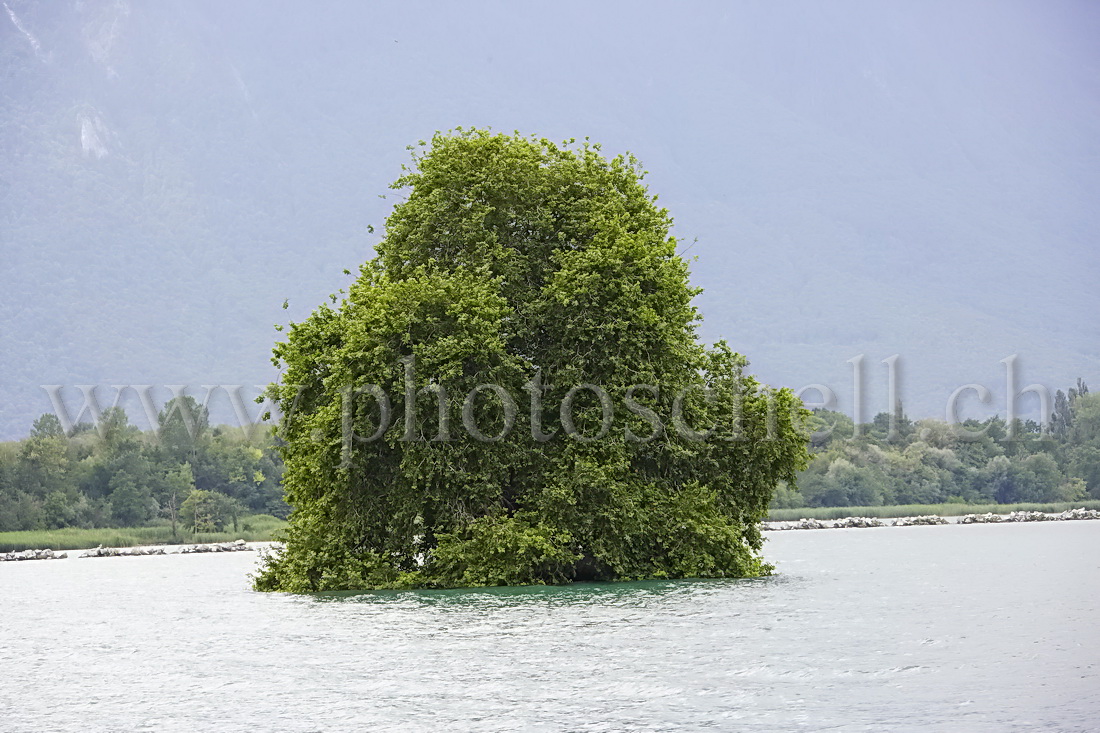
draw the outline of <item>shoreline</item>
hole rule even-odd
[[[276,543],[269,541],[248,542],[242,539],[231,542],[166,545],[151,545],[131,547],[100,547],[81,550],[54,551],[50,549],[30,549],[16,552],[0,553],[0,563],[42,560],[86,559],[125,557],[137,557],[248,552],[261,552]]]
[[[831,520],[804,518],[794,521],[762,521],[758,526],[762,532],[807,530],[986,524],[1009,524],[1100,520],[1100,510],[1080,508],[1056,513],[1032,511],[1017,511],[1006,513],[965,514],[960,516],[920,515],[888,519],[854,516]],[[272,541],[248,542],[242,539],[231,542],[167,545],[150,545],[131,547],[99,547],[79,551],[73,550],[56,552],[51,549],[30,549],[16,552],[0,553],[0,563],[43,560],[86,559],[114,557],[142,557],[176,555],[231,553],[249,551],[262,553],[280,543]]]
[[[969,514],[954,516],[945,516],[933,514],[887,519],[871,517],[852,516],[831,520],[821,520],[809,518],[802,518],[798,520],[764,521],[759,524],[762,531],[779,531],[821,529],[848,529],[882,527],[927,526],[953,524],[959,525],[1100,520],[1100,510],[1083,508],[1071,509],[1058,513],[1051,513],[1035,511],[1016,511],[1000,514],[991,512],[979,514]]]
[[[275,540],[280,532],[288,526],[286,520],[263,514],[253,514],[239,517],[239,526],[211,532],[194,532],[181,527],[175,532],[170,525],[162,522],[136,527],[71,527],[44,529],[25,529],[0,532],[0,555],[28,550],[81,551],[98,547],[115,548],[219,544],[243,539],[247,542],[262,542]]]

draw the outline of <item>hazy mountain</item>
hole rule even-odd
[[[942,415],[947,397],[956,386],[979,381],[994,390],[994,404],[974,414],[1004,413],[1004,357],[1018,353],[1022,384],[1069,385],[1076,376],[1100,382],[1099,272],[1100,261],[1100,6],[1090,3],[764,3],[668,5],[343,4],[4,0],[0,27],[0,439],[22,436],[35,416],[51,408],[42,384],[258,384],[271,380],[272,324],[303,317],[367,258],[392,200],[379,198],[407,158],[406,145],[458,124],[598,140],[611,152],[630,149],[647,164],[650,185],[672,212],[701,286],[706,338],[726,337],[768,382],[791,385],[827,383],[851,409],[851,358],[865,353],[866,418],[886,407],[884,358],[900,353],[902,395],[911,416]]]

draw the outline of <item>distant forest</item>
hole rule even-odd
[[[880,412],[871,423],[859,425],[858,432],[851,418],[840,413],[821,410],[814,412],[811,443],[813,461],[797,478],[798,490],[781,485],[773,499],[772,508],[894,505],[898,504],[1060,502],[1100,498],[1100,394],[1089,394],[1087,385],[1079,379],[1077,387],[1055,393],[1054,410],[1045,433],[1039,423],[1017,421],[1012,432],[1002,417],[953,425],[937,420],[909,421],[898,408],[894,415]]]
[[[97,426],[82,422],[67,435],[57,417],[47,413],[37,419],[27,439],[0,444],[0,531],[88,527],[124,527],[177,522],[190,529],[220,530],[241,515],[261,513],[285,518],[289,509],[282,499],[282,465],[270,428],[258,425],[253,436],[238,428],[210,426],[207,412],[191,397],[172,399],[159,414],[157,431],[139,431],[120,407],[105,411]],[[1080,379],[1076,388],[1058,392],[1047,431],[1033,421],[1017,423],[1013,436],[1003,418],[964,422],[958,427],[933,419],[910,421],[899,408],[894,414],[881,413],[858,429],[849,416],[833,411],[816,410],[811,421],[813,462],[798,477],[798,490],[781,483],[771,504],[775,508],[908,504],[1054,502],[1100,499],[1100,394],[1092,394]],[[960,436],[959,427],[971,434]]]
[[[251,437],[241,429],[209,425],[207,412],[191,396],[172,399],[159,414],[159,430],[143,432],[130,423],[124,410],[116,407],[104,412],[97,426],[81,422],[67,435],[55,414],[39,416],[26,440],[0,444],[0,531],[78,527],[129,527],[169,521],[199,531],[219,531],[242,515],[260,513],[285,517],[289,509],[282,499],[282,463],[274,447],[270,429],[260,425]]]

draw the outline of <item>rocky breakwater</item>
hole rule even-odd
[[[943,525],[953,523],[947,518],[935,515],[922,515],[918,516],[897,518],[888,524],[876,518],[862,517],[848,517],[831,521],[821,521],[804,517],[796,522],[765,522],[760,525],[761,530],[769,531],[841,528],[861,528],[891,526],[897,527]],[[1085,520],[1100,519],[1100,510],[1077,508],[1057,514],[1050,514],[1037,511],[1017,511],[1004,515],[991,513],[963,515],[954,522],[958,524],[1013,523],[1024,522]]]
[[[163,547],[151,548],[106,548],[101,546],[87,551],[81,554],[78,558],[113,557],[147,556],[156,555],[165,555],[166,551]]]
[[[940,517],[926,516],[900,518],[888,524],[879,518],[852,516],[830,521],[821,521],[804,517],[796,522],[778,522],[762,523],[761,529],[767,531],[838,528],[839,529],[921,525],[946,524],[947,520]]]
[[[847,517],[835,521],[832,525],[833,528],[860,528],[879,527],[884,526],[883,522],[876,518],[860,517]]]
[[[1065,511],[1060,514],[1056,515],[1056,519],[1064,521],[1077,520],[1095,520],[1100,519],[1100,510],[1093,510],[1082,508],[1078,508]]]
[[[891,525],[896,527],[903,526],[941,525],[949,523],[947,519],[934,515],[922,515],[914,517],[904,517],[894,520]]]
[[[957,520],[958,524],[993,523],[999,523],[1005,521],[1005,517],[1001,515],[989,513],[983,514],[968,514],[961,517]]]
[[[1000,515],[991,513],[979,514],[970,514],[960,517],[958,524],[1019,522],[1069,521],[1078,520],[1091,520],[1100,519],[1100,511],[1081,508],[1076,508],[1056,514],[1052,514],[1036,511],[1018,511],[1012,512],[1007,515]]]
[[[179,550],[179,554],[209,553],[214,552],[226,552],[249,551],[253,550],[242,538],[232,543],[223,543],[186,546]]]
[[[244,539],[240,539],[234,542],[192,545],[180,547],[177,551],[170,551],[163,547],[135,548],[105,548],[101,546],[83,553],[78,557],[83,558],[106,557],[122,557],[147,556],[173,554],[218,553],[227,552],[252,551],[254,548],[248,546]]]
[[[67,553],[56,553],[49,549],[42,550],[26,550],[19,552],[13,552],[0,554],[0,562],[9,561],[44,560],[55,559],[64,559],[68,557]]]
[[[1056,521],[1059,515],[1048,514],[1037,511],[1016,511],[1011,513],[1004,519],[1008,522],[1024,522],[1047,521]]]
[[[796,530],[805,529],[823,529],[827,526],[820,521],[812,519],[803,518],[796,522],[779,522],[763,523],[760,528],[767,531]]]

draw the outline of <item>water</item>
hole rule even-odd
[[[300,597],[252,593],[246,577],[257,559],[254,553],[0,563],[0,731],[98,731],[627,730],[1098,730],[1100,721],[1100,522],[834,530],[773,533],[766,549],[780,574],[760,580],[581,585],[562,588],[386,593]]]

